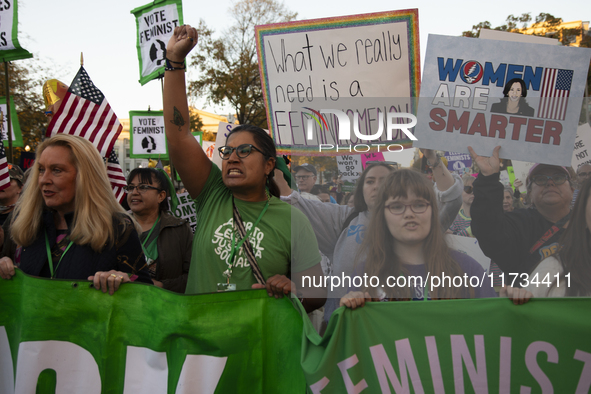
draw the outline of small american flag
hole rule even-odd
[[[50,137],[60,133],[64,133],[82,137],[90,141],[99,151],[103,157],[107,157],[111,151],[118,136],[122,130],[122,126],[101,91],[95,86],[82,66],[81,66],[68,91],[63,99],[63,103],[53,117],[47,128],[46,136]]]
[[[107,171],[108,177],[112,187],[116,200],[121,204],[126,196],[126,192],[123,188],[127,185],[126,179],[124,175],[121,167],[118,161],[118,158],[114,150],[112,150],[107,160]]]
[[[0,190],[3,190],[9,186],[10,186],[10,181],[9,170],[7,161],[5,153],[4,145],[0,140]]]
[[[563,120],[565,119],[574,70],[569,70],[546,68],[543,75],[542,86],[540,93],[540,102],[538,110],[538,117],[548,119]]]

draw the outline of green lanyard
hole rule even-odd
[[[45,231],[46,250],[47,252],[48,259],[52,280],[54,277],[54,273],[58,268],[63,258],[67,252],[73,244],[71,240],[65,250],[62,254],[54,271],[52,257],[49,242],[47,232]]]
[[[155,222],[144,240],[141,245],[144,253],[149,260],[150,258],[153,262],[154,261],[158,258],[157,253],[157,249],[151,247],[157,239],[157,236],[151,243],[151,244],[146,247],[146,243],[147,243],[154,229],[159,222],[160,218],[160,214],[159,212],[158,218]],[[149,252],[151,253],[148,253],[148,249],[150,249]]]
[[[259,216],[253,225],[250,229],[240,241],[236,244],[235,230],[232,233],[232,242],[231,246],[232,252],[229,261],[228,266],[228,270],[229,274],[227,277],[229,283],[230,276],[232,272],[232,266],[236,255],[238,251],[241,247],[244,242],[248,239],[254,229],[259,223],[269,206],[269,200],[267,200],[265,206],[261,212]]]

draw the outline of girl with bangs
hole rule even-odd
[[[377,198],[364,241],[357,255],[358,263],[361,256],[366,256],[365,261],[357,265],[355,275],[366,274],[368,278],[375,276],[379,278],[379,285],[355,290],[342,297],[339,305],[353,308],[363,306],[366,301],[417,300],[430,299],[473,298],[494,297],[495,293],[488,277],[484,275],[484,270],[476,261],[464,254],[450,249],[447,245],[440,227],[436,196],[432,186],[426,178],[417,172],[410,170],[400,170],[390,174],[383,183]],[[450,286],[448,282],[430,291],[431,278],[435,276],[440,278],[444,275],[449,278],[462,277],[462,286]],[[479,287],[471,287],[469,280],[473,275],[484,281]]]

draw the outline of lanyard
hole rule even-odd
[[[155,221],[155,222],[144,240],[142,243],[142,248],[144,248],[146,243],[150,237],[151,234],[158,223],[160,219],[160,215],[159,213],[157,221]]]
[[[228,283],[229,283],[230,276],[232,272],[232,268],[235,256],[242,245],[251,234],[255,227],[257,226],[267,210],[269,206],[269,200],[267,200],[265,206],[261,212],[259,216],[253,225],[250,229],[240,241],[236,245],[236,240],[235,231],[232,232],[232,242],[231,246],[232,252],[229,260],[228,267],[228,271],[229,275],[227,275]]]
[[[45,230],[45,238],[47,255],[52,279],[54,278],[54,272],[56,271],[60,264],[63,258],[74,242],[70,241],[64,252],[62,254],[59,260],[57,265],[54,270],[53,266],[53,262],[50,247],[47,233]]]
[[[545,232],[542,236],[532,247],[528,253],[532,254],[542,246],[544,245],[544,243],[554,236],[562,228],[563,228],[566,223],[570,219],[571,211],[567,215],[551,226],[552,227]]]
[[[156,237],[147,247],[146,245],[154,229],[159,222],[160,218],[160,214],[159,212],[158,218],[155,222],[147,235],[141,245],[144,253],[148,259],[154,261],[158,258],[157,254],[157,249],[151,246],[155,246],[154,240],[155,242],[158,238]],[[148,265],[152,264],[149,261]]]

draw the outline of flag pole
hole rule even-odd
[[[9,79],[9,75],[8,62],[4,60],[5,78],[5,88],[7,120],[7,135],[9,146],[9,155],[8,162],[13,164],[13,149],[12,138],[11,117],[10,100]]]

